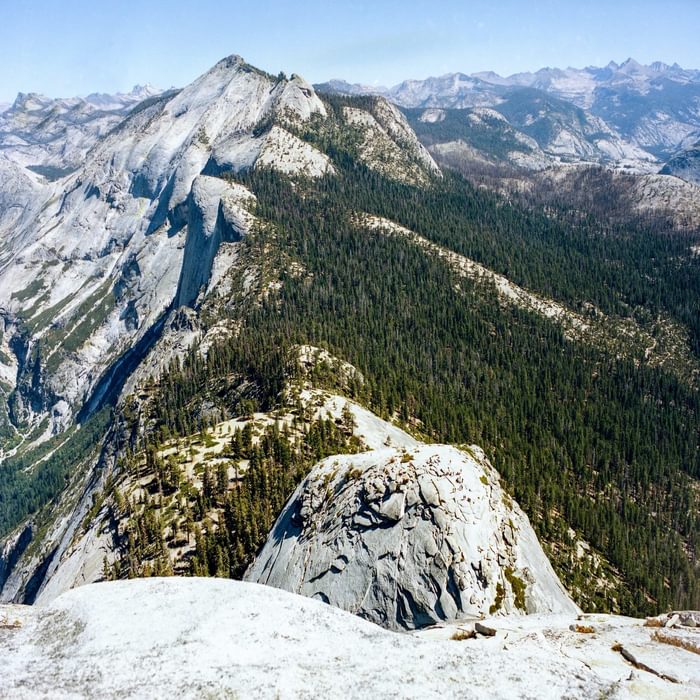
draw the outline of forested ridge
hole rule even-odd
[[[640,223],[613,221],[561,207],[524,207],[473,187],[461,176],[448,173],[428,187],[411,186],[380,175],[358,161],[353,138],[343,138],[322,122],[299,134],[331,156],[337,174],[312,181],[261,170],[229,176],[256,193],[256,216],[265,223],[244,240],[241,256],[277,258],[280,287],[251,304],[234,308],[202,302],[201,318],[212,324],[228,314],[241,326],[233,337],[208,349],[206,361],[194,349],[183,362],[175,361],[153,387],[147,415],[148,437],[130,447],[144,453],[161,447],[164,441],[204,431],[202,405],[224,417],[277,408],[284,385],[295,376],[294,347],[304,344],[320,347],[356,367],[365,379],[344,389],[383,417],[394,417],[433,441],[481,445],[547,545],[559,574],[588,608],[637,614],[700,606],[698,507],[700,403],[696,386],[631,354],[613,355],[565,337],[559,325],[536,314],[500,303],[488,285],[456,276],[445,263],[406,241],[363,226],[356,213],[376,214],[406,226],[434,242],[476,260],[526,288],[580,309],[590,302],[607,313],[633,317],[641,324],[651,324],[661,314],[686,328],[693,354],[700,356],[700,259],[689,252],[698,234],[660,231]],[[311,463],[305,458],[271,490],[259,486],[280,470],[277,446],[255,458],[258,489],[248,492],[245,527],[259,534],[242,536],[241,504],[222,490],[186,495],[189,505],[208,498],[223,514],[216,527],[199,526],[199,540],[189,557],[191,572],[238,576],[276,512]],[[596,572],[576,568],[563,552],[572,526],[612,564],[622,583],[612,588],[595,588]],[[108,575],[121,576],[144,571],[138,556],[156,543],[156,525],[141,524],[146,542],[127,542],[128,557]],[[371,109],[372,99],[328,98],[333,115],[347,103]],[[347,445],[329,429],[317,454]],[[332,388],[335,382],[331,373],[316,378]],[[287,263],[298,264],[293,275]]]
[[[231,431],[224,450],[218,453],[216,464],[206,462],[191,466],[187,457],[196,446],[212,447],[211,433],[205,429],[185,440],[166,443],[168,455],[164,456],[155,442],[147,441],[143,448],[123,459],[119,479],[109,481],[85,521],[88,525],[106,501],[110,520],[116,525],[119,556],[110,563],[105,559],[104,573],[107,578],[176,574],[241,578],[257,551],[263,544],[279,513],[296,486],[316,462],[329,455],[357,451],[362,447],[352,433],[351,417],[338,423],[328,419],[312,419],[302,407],[296,407],[291,421],[278,421],[263,427],[250,416]]]
[[[646,255],[653,255],[653,271],[681,265],[677,256],[688,248],[687,236],[654,238],[651,231],[599,231],[586,220],[573,229],[543,214],[520,210],[453,177],[426,191],[382,179],[343,153],[335,155],[341,176],[294,186],[284,177],[263,171],[238,178],[258,196],[257,215],[275,226],[253,235],[246,245],[261,248],[257,235],[304,266],[304,276],[282,273],[280,292],[249,311],[238,339],[211,350],[206,364],[194,354],[162,377],[157,421],[173,434],[186,434],[198,428],[188,417],[202,397],[217,400],[206,388],[223,376],[250,377],[259,388],[255,398],[260,409],[273,407],[291,367],[286,354],[299,343],[321,346],[357,367],[366,379],[354,387],[354,397],[384,416],[395,416],[414,425],[433,440],[484,445],[511,492],[530,515],[540,537],[549,544],[560,574],[573,587],[585,588],[585,572],[568,570],[566,560],[556,561],[556,543],[566,541],[568,525],[582,533],[613,565],[625,582],[615,590],[589,592],[587,602],[598,608],[637,613],[698,604],[696,479],[700,473],[698,446],[700,418],[697,390],[663,370],[639,365],[633,358],[614,357],[564,337],[557,325],[523,310],[503,307],[489,290],[469,280],[456,281],[449,268],[406,242],[363,227],[352,214],[364,210],[398,221],[451,248],[463,252],[573,305],[592,299],[601,307],[641,314],[661,309],[679,319],[692,308],[693,288],[685,288],[687,306],[678,304],[685,277],[676,275],[654,286],[642,301],[638,266]],[[222,411],[237,412],[227,398],[220,398]]]

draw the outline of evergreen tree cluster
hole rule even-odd
[[[182,574],[240,578],[265,539],[288,498],[313,464],[329,455],[358,450],[361,446],[352,433],[353,426],[351,416],[337,422],[330,419],[311,420],[299,404],[294,421],[269,425],[258,437],[251,421],[234,431],[227,447],[215,465],[205,461],[197,480],[189,479],[182,466],[187,460],[187,452],[159,456],[163,446],[148,441],[141,452],[130,457],[123,465],[122,480],[108,487],[111,517],[121,533],[120,558],[113,564],[105,564],[105,578]],[[200,443],[206,434],[194,437]],[[145,484],[144,488],[134,488],[134,484]]]
[[[274,224],[276,236],[267,242],[282,249],[308,272],[302,277],[281,272],[280,294],[248,310],[238,337],[209,350],[206,363],[195,352],[164,375],[159,386],[158,421],[175,434],[191,428],[201,402],[218,401],[212,389],[222,377],[237,382],[248,380],[255,390],[245,401],[264,409],[273,407],[290,371],[290,350],[301,343],[321,347],[356,366],[365,378],[348,389],[383,417],[397,416],[437,441],[481,444],[532,521],[540,538],[555,545],[566,540],[569,526],[575,528],[614,566],[624,584],[586,599],[598,609],[616,609],[635,614],[700,605],[697,478],[700,474],[700,402],[696,388],[662,369],[648,366],[637,357],[614,356],[564,337],[559,325],[527,311],[499,304],[493,292],[474,282],[456,279],[448,266],[407,242],[358,225],[356,211],[375,213],[407,225],[433,241],[476,259],[528,286],[576,307],[590,300],[609,312],[664,311],[689,327],[695,346],[698,336],[693,324],[700,307],[698,278],[686,287],[694,262],[680,262],[688,243],[686,234],[675,237],[611,226],[602,231],[589,221],[562,224],[562,218],[521,210],[489,194],[478,192],[455,176],[427,191],[390,181],[359,165],[349,152],[336,162],[339,176],[292,185],[286,177],[263,171],[246,174],[240,180],[257,195],[257,215]],[[206,545],[203,532],[198,553],[199,571],[221,570],[210,551],[232,551],[226,542]],[[582,578],[582,571],[563,556],[554,559],[563,578]],[[237,570],[239,560],[228,559],[229,570]],[[254,235],[247,245],[261,247]]]

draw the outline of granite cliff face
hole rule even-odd
[[[332,456],[317,465],[291,498],[271,532],[268,541],[245,576],[247,580],[271,585],[318,599],[357,614],[389,629],[412,629],[441,621],[488,614],[563,612],[574,614],[578,610],[554,573],[524,513],[501,488],[497,474],[477,447],[464,451],[449,446],[421,445],[409,451],[388,447],[356,455]]]
[[[121,355],[141,343],[141,356],[160,333],[164,315],[181,305],[192,305],[207,282],[220,242],[239,240],[251,219],[243,210],[253,199],[243,191],[202,175],[205,170],[234,172],[253,166],[259,158],[266,167],[279,167],[289,174],[323,172],[310,155],[306,160],[290,156],[291,166],[283,154],[266,161],[263,157],[286,133],[283,127],[269,128],[275,121],[291,126],[325,113],[324,105],[302,78],[277,79],[251,67],[238,57],[226,58],[186,88],[147,99],[127,112],[110,112],[110,119],[119,119],[107,134],[95,136],[78,170],[51,183],[24,168],[13,150],[0,160],[0,171],[7,172],[10,185],[2,188],[0,199],[0,230],[7,231],[0,259],[0,312],[5,328],[4,338],[11,350],[13,338],[24,334],[26,357],[38,356],[45,399],[40,406],[22,397],[22,379],[33,367],[5,352],[0,362],[20,364],[17,372],[6,369],[11,391],[17,387],[16,440],[39,425],[48,414],[51,422],[47,435],[60,431],[90,401],[95,409],[94,395]],[[53,411],[60,402],[60,421],[52,420]],[[13,114],[17,122],[20,103]],[[34,123],[27,117],[26,129]],[[30,117],[35,113],[24,105]]]
[[[0,455],[9,453],[48,419],[40,440],[62,431],[79,413],[81,420],[98,408],[108,395],[113,401],[121,387],[109,383],[109,376],[124,375],[124,355],[138,348],[127,364],[140,362],[160,336],[166,317],[182,306],[194,307],[207,287],[222,243],[235,244],[250,230],[255,198],[241,186],[228,183],[224,176],[255,168],[278,170],[291,178],[333,176],[334,170],[327,155],[297,135],[307,128],[347,130],[364,145],[362,155],[369,168],[396,170],[396,176],[422,182],[440,172],[397,109],[380,98],[371,113],[356,109],[353,114],[329,115],[324,103],[301,77],[270,76],[231,55],[185,88],[151,96],[135,105],[107,112],[111,129],[86,135],[76,156],[56,163],[42,152],[32,152],[38,166],[62,167],[77,159],[80,166],[58,178],[48,178],[28,169],[4,128],[17,130],[19,122],[39,139],[36,111],[49,109],[38,97],[19,100],[0,125],[0,232],[4,237],[0,255],[0,375],[5,383],[0,390],[0,421],[9,394],[15,394],[15,409],[5,428],[10,439],[0,447]],[[35,374],[40,401],[32,400],[25,389]],[[96,108],[80,103],[88,111]]]
[[[21,457],[85,423],[106,406],[117,405],[144,380],[156,378],[171,358],[184,356],[196,340],[207,344],[234,331],[225,323],[205,339],[199,331],[200,306],[215,296],[217,309],[236,306],[262,274],[252,261],[240,257],[241,242],[258,224],[255,195],[232,179],[243,171],[274,170],[293,180],[336,176],[331,159],[311,142],[328,131],[355,144],[364,165],[400,180],[425,183],[441,173],[400,112],[380,97],[369,110],[331,111],[300,76],[269,75],[233,55],[221,61],[184,89],[108,102],[104,96],[76,102],[76,111],[26,95],[0,119],[0,236],[0,459]],[[33,573],[44,571],[39,580],[52,576],[117,455],[95,444],[95,452],[72,472],[71,497],[62,500],[61,517],[42,531],[45,542],[36,542],[23,555],[15,554],[6,569],[4,596],[22,600]],[[39,115],[50,112],[61,123],[69,120],[76,134],[59,160],[54,149],[20,148],[14,141],[20,127],[39,144],[47,127]],[[77,575],[81,583],[100,574],[92,562]],[[81,110],[91,117],[80,122],[76,113]]]

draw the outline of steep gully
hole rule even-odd
[[[180,277],[174,298],[137,342],[112,363],[99,380],[78,414],[77,419],[80,424],[103,408],[116,402],[127,379],[144,359],[160,338],[166,321],[172,312],[183,305],[194,309],[200,291],[208,285],[214,261],[222,242],[239,242],[243,235],[225,218],[222,202],[218,203],[216,220],[212,230],[208,231],[202,209],[191,192],[186,202],[169,215],[171,226],[179,228],[187,224],[187,234]]]

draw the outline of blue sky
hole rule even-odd
[[[297,72],[313,82],[336,78],[373,84],[393,84],[405,78],[420,78],[456,71],[494,70],[503,74],[549,66],[603,65],[612,59],[620,62],[631,55],[644,64],[658,59],[700,69],[700,0],[574,0],[410,1],[339,2],[312,0],[281,2],[238,0],[110,0],[0,0],[0,101],[11,101],[18,91],[38,91],[54,97],[131,89],[134,84],[149,82],[164,88],[185,85],[227,54],[238,53],[248,61],[271,72]]]

